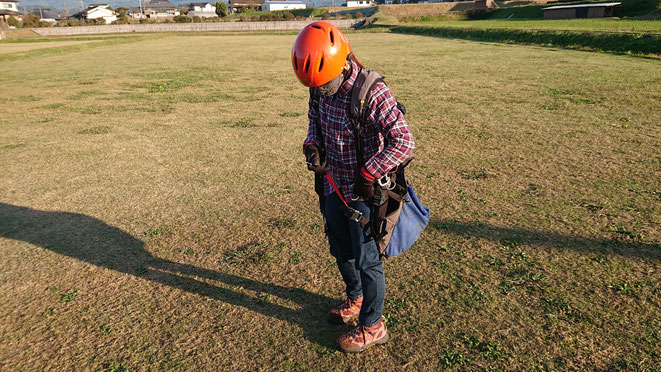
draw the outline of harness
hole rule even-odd
[[[402,208],[402,201],[407,196],[409,182],[404,173],[404,169],[413,158],[409,158],[374,183],[374,197],[368,201],[371,211],[371,218],[367,218],[359,211],[349,206],[341,194],[339,189],[329,174],[315,176],[315,190],[319,197],[320,209],[324,215],[325,202],[324,189],[324,178],[328,182],[340,198],[343,204],[340,208],[343,214],[349,219],[358,223],[376,240],[381,257],[387,257],[385,250]],[[354,140],[358,173],[365,163],[362,142],[364,130],[369,114],[367,108],[371,94],[376,84],[385,80],[382,76],[372,70],[360,69],[352,88],[349,114],[349,118],[354,130]],[[316,119],[315,124],[321,142],[320,155],[321,161],[325,161],[325,147],[322,134],[320,121]],[[320,94],[318,88],[310,88],[311,103],[318,111]],[[405,106],[398,101],[397,106],[402,114],[406,113]]]

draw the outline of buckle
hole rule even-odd
[[[395,182],[392,182],[391,177],[387,174],[377,180],[378,185],[383,188],[387,190],[393,190],[395,186]]]
[[[351,208],[349,208],[350,213],[351,211],[351,216],[348,218],[352,221],[356,222],[360,222],[359,220],[363,215],[361,212],[355,209]]]

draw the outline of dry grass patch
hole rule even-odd
[[[110,39],[91,48],[3,60],[2,86],[20,87],[0,117],[0,319],[0,366],[5,369],[312,370],[363,369],[641,370],[658,368],[661,226],[659,137],[661,77],[658,61],[594,53],[377,33],[349,35],[354,49],[367,65],[384,74],[395,96],[405,104],[416,141],[416,159],[408,169],[419,196],[433,210],[433,221],[413,250],[385,264],[388,285],[385,316],[394,337],[390,343],[353,357],[338,352],[334,340],[346,329],[325,324],[325,312],[343,299],[342,284],[326,244],[312,183],[300,149],[307,130],[307,92],[290,72],[289,51],[295,35],[177,35],[167,38]]]

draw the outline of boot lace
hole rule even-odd
[[[357,327],[352,329],[348,334],[348,338],[351,339],[356,339],[356,341],[359,341],[362,337],[362,342],[365,342],[365,337],[364,335],[365,331],[364,327],[361,325]]]
[[[348,299],[339,306],[339,310],[346,310],[352,307],[353,305],[353,303],[351,299]]]

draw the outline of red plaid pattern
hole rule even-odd
[[[310,120],[308,134],[303,146],[310,144],[325,144],[326,158],[330,174],[338,185],[344,198],[355,200],[359,199],[353,192],[352,188],[357,165],[355,146],[354,128],[349,119],[351,91],[360,68],[351,60],[351,76],[346,80],[334,96],[320,96],[318,110],[310,103],[308,115]],[[397,106],[397,102],[383,82],[378,82],[373,90],[366,108],[368,113],[362,137],[363,146],[364,168],[377,179],[386,174],[411,156],[414,148],[414,140],[404,116]],[[325,195],[331,194],[334,190],[325,181]],[[320,120],[322,134],[317,133],[315,120]],[[320,142],[320,134],[324,140]]]

